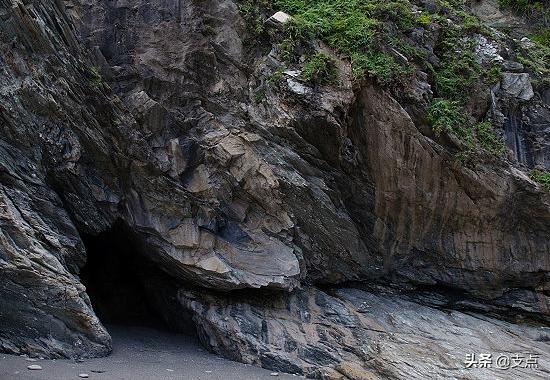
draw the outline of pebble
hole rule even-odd
[[[89,376],[89,375],[85,373],[82,373],[78,375],[80,378],[88,378]]]
[[[174,370],[172,369],[166,369],[166,371],[170,372],[174,372]]]
[[[24,360],[31,362],[35,362],[38,360],[34,358],[27,358]]]
[[[279,373],[277,372],[273,372],[269,374],[272,376],[279,376]]]
[[[206,370],[205,373],[212,373],[212,371],[210,370]]]
[[[27,368],[30,370],[42,370],[42,367],[39,365],[29,365]]]

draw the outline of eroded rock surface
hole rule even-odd
[[[179,293],[180,302],[194,312],[201,340],[212,351],[233,359],[279,371],[326,379],[446,379],[516,379],[520,378],[545,379],[550,375],[549,344],[550,330],[546,327],[521,326],[480,315],[436,308],[410,301],[405,295],[387,289],[365,290],[354,288],[342,288],[326,292],[308,287],[285,298],[274,294],[268,297],[218,297],[183,291]],[[491,354],[494,361],[490,368],[466,368],[470,353],[475,355],[476,360],[483,354]],[[524,363],[513,368],[496,366],[498,356],[523,358]],[[533,367],[536,360],[538,368],[531,368],[525,363],[530,354]],[[432,302],[439,303],[438,297],[434,295]]]
[[[80,234],[96,235],[120,224],[146,257],[174,281],[202,289],[196,293],[179,292],[181,304],[193,315],[207,347],[238,360],[292,372],[351,379],[424,377],[432,372],[441,377],[494,376],[496,371],[462,372],[460,364],[472,344],[493,352],[501,348],[548,353],[545,329],[513,325],[493,319],[419,305],[398,295],[345,289],[328,293],[304,286],[375,280],[459,289],[480,299],[469,306],[479,312],[526,313],[536,321],[548,321],[550,306],[550,195],[526,174],[526,167],[549,167],[547,130],[550,109],[521,67],[505,61],[506,74],[498,87],[481,89],[471,112],[479,117],[487,111],[501,124],[514,157],[504,161],[484,157],[467,167],[453,157],[458,143],[450,136],[435,136],[415,110],[433,97],[427,74],[418,71],[409,85],[410,104],[368,81],[353,85],[349,64],[318,43],[317,48],[334,57],[340,73],[338,85],[316,87],[304,81],[297,70],[278,72],[283,60],[271,38],[254,45],[235,1],[101,1],[5,0],[0,3],[0,154],[0,346],[3,351],[58,356],[86,356],[107,354],[110,338],[95,316],[78,275],[87,258]],[[181,308],[157,302],[168,320],[176,320]],[[254,301],[257,288],[271,289],[273,301]],[[163,300],[163,287],[152,281],[148,292]],[[528,374],[548,374],[548,361],[541,361],[541,371]],[[480,51],[497,54],[489,40]],[[368,312],[361,312],[361,302],[373,303]],[[268,83],[275,73],[281,77],[276,86]],[[489,327],[498,335],[493,342]],[[408,353],[418,360],[404,360]]]

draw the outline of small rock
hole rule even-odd
[[[85,373],[82,373],[78,375],[80,378],[89,378],[89,375]]]
[[[277,372],[273,372],[269,374],[272,376],[279,376],[279,373]]]
[[[42,370],[42,367],[39,365],[29,365],[27,368],[30,370]]]
[[[299,77],[301,73],[301,71],[297,70],[286,70],[283,72],[286,76],[287,75],[294,78]]]
[[[166,371],[170,372],[174,372],[174,370],[172,369],[166,369]]]
[[[304,95],[310,92],[311,90],[307,87],[298,82],[291,79],[292,78],[287,78],[287,84],[289,89],[296,94],[300,95]]]
[[[205,373],[212,373],[212,371],[210,370],[206,370]]]
[[[31,362],[35,362],[38,360],[34,358],[27,358],[24,360]]]
[[[282,25],[286,23],[291,20],[291,16],[281,11],[277,12],[266,21],[274,25]]]

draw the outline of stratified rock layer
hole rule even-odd
[[[352,84],[349,64],[334,57],[340,71],[339,85],[312,87],[295,70],[277,71],[284,64],[269,36],[253,47],[235,1],[101,1],[5,0],[0,3],[0,128],[0,346],[3,351],[58,356],[86,356],[107,354],[111,340],[95,316],[78,275],[87,258],[79,233],[96,235],[119,223],[144,254],[170,277],[206,292],[265,288],[278,291],[273,299],[295,306],[273,310],[273,304],[260,303],[247,315],[253,301],[246,297],[237,301],[244,314],[226,325],[211,311],[220,303],[219,316],[233,310],[233,292],[211,298],[181,293],[180,302],[194,314],[204,342],[212,349],[236,359],[283,370],[320,376],[322,371],[353,378],[380,376],[407,377],[405,367],[388,368],[371,359],[378,338],[386,341],[396,352],[381,349],[393,364],[414,351],[418,360],[412,367],[417,378],[433,371],[450,378],[459,365],[458,350],[478,341],[472,335],[488,338],[485,329],[470,331],[466,325],[480,319],[463,314],[449,315],[389,296],[344,289],[330,295],[312,288],[288,295],[302,285],[318,285],[375,279],[460,289],[495,305],[498,310],[526,313],[539,321],[550,318],[550,196],[517,164],[548,166],[545,128],[550,112],[518,65],[509,64],[501,85],[481,93],[474,113],[481,117],[487,105],[495,120],[504,120],[507,141],[514,141],[515,160],[497,160],[483,156],[467,168],[452,156],[458,144],[451,135],[434,136],[415,109],[432,97],[426,73],[417,72],[408,87],[415,100],[410,105],[369,82]],[[549,351],[544,339],[528,338],[534,330],[488,319],[483,322],[504,335],[485,349],[521,344],[538,352]],[[310,350],[280,347],[277,339],[255,337],[257,323],[277,324],[287,316],[294,322],[278,330],[268,326],[267,334],[295,334],[295,342],[315,337]],[[394,342],[388,337],[407,330],[407,323],[426,327],[426,331],[413,332],[421,343],[442,339],[415,352],[410,342]],[[320,348],[323,332],[307,330],[333,323],[329,348]],[[365,299],[377,308],[362,321],[355,301]],[[412,314],[399,325],[385,321],[402,307]],[[317,324],[297,316],[301,307],[321,321]],[[446,326],[436,330],[436,322],[421,323],[424,311]],[[380,338],[366,334],[377,323],[385,327]],[[254,318],[253,330],[238,325],[239,319]],[[370,344],[365,354],[352,347],[363,343],[362,333]],[[437,355],[439,351],[455,355],[449,363]],[[276,87],[268,83],[275,73],[281,77]],[[505,330],[528,335],[514,340]],[[274,360],[282,359],[289,367],[276,367]],[[435,368],[427,367],[426,357],[433,358]],[[163,314],[181,309],[163,306]],[[520,124],[512,115],[527,115]],[[335,320],[350,315],[351,322]],[[317,43],[317,49],[332,53]]]
[[[222,297],[182,291],[178,295],[182,304],[195,314],[201,341],[212,351],[241,362],[259,365],[274,370],[325,379],[351,379],[358,380],[391,379],[519,379],[546,379],[550,374],[549,348],[550,328],[520,326],[480,315],[435,308],[414,302],[398,292],[382,289],[374,291],[345,288],[325,292],[314,288],[307,288],[287,296],[275,295]],[[491,354],[490,366],[476,364],[483,354]],[[435,294],[430,301],[436,304],[441,301]],[[517,358],[515,368],[511,368],[512,357]]]

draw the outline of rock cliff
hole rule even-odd
[[[550,105],[545,70],[520,63],[514,50],[531,52],[533,42],[494,30],[494,40],[473,32],[475,62],[495,64],[499,74],[494,84],[476,79],[463,109],[473,121],[489,120],[506,153],[496,156],[460,137],[462,130],[435,130],[430,123],[430,108],[442,93],[441,80],[417,63],[402,83],[386,85],[370,74],[357,79],[350,61],[320,40],[313,40],[308,48],[332,60],[339,79],[329,83],[307,81],[303,58],[288,64],[280,43],[281,27],[267,23],[254,33],[244,9],[252,3],[229,0],[174,1],[1,0],[0,9],[0,350],[61,358],[107,355],[111,339],[95,314],[82,280],[93,249],[87,242],[97,236],[116,235],[148,264],[135,270],[148,301],[172,328],[195,330],[207,348],[233,359],[287,372],[334,379],[433,378],[547,378],[550,368],[547,324],[550,319],[550,194],[529,172],[550,170]],[[527,352],[540,355],[539,368],[502,372],[492,367],[468,372],[462,364],[468,352]],[[411,29],[409,38],[426,51],[425,59],[435,66],[445,59],[435,45],[444,32],[435,24]],[[474,14],[489,25],[493,1],[472,4]],[[405,2],[419,14],[436,6],[430,1]],[[528,29],[523,19],[503,10],[510,21]],[[256,12],[278,11],[276,1]],[[411,61],[394,48],[393,59]],[[154,276],[142,268],[160,269]],[[475,139],[483,142],[480,128]]]

